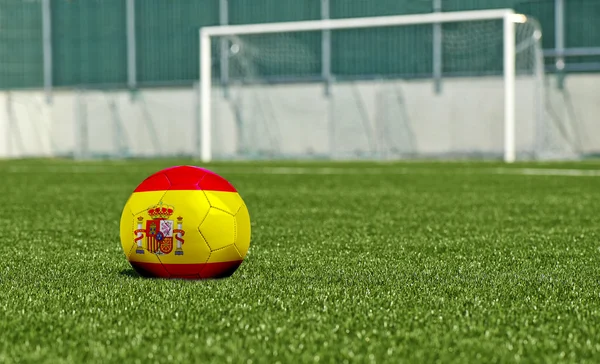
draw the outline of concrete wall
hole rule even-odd
[[[503,148],[503,90],[501,78],[445,79],[442,95],[434,95],[432,81],[378,81],[335,84],[330,97],[325,97],[323,85],[311,84],[243,87],[233,87],[227,101],[220,90],[215,90],[213,108],[215,126],[213,135],[216,154],[229,157],[241,154],[253,155],[273,153],[279,155],[331,155],[342,158],[369,157],[374,152],[391,157],[458,154],[501,155]],[[197,100],[194,90],[190,89],[152,89],[133,95],[125,91],[99,92],[55,91],[53,105],[47,105],[40,91],[5,92],[0,94],[0,157],[75,155],[83,157],[108,155],[131,156],[190,155],[197,151]],[[558,91],[551,83],[545,87],[545,110],[542,127],[536,130],[536,89],[533,80],[525,78],[517,79],[517,146],[520,153],[544,149],[549,156],[571,154],[573,144],[584,153],[600,152],[600,75],[574,75],[568,77],[565,91]]]

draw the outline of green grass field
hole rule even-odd
[[[447,163],[407,163],[395,164],[261,163],[214,164],[206,166],[233,182],[246,202],[252,219],[252,242],[248,258],[231,278],[209,281],[156,280],[139,278],[126,260],[119,242],[119,215],[130,193],[147,175],[170,165],[194,163],[187,161],[98,162],[76,163],[69,161],[0,161],[0,206],[0,363],[172,363],[415,362],[600,362],[600,162],[549,164]]]

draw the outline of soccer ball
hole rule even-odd
[[[223,178],[208,170],[192,166],[179,166],[162,170],[145,179],[134,191],[128,200],[123,210],[120,223],[120,237],[123,250],[132,267],[141,275],[147,277],[196,279],[228,277],[234,273],[245,257],[249,248],[251,234],[249,213],[245,204],[235,188]]]

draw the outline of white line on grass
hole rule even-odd
[[[440,170],[435,168],[372,168],[368,167],[362,168],[347,168],[341,167],[337,168],[319,167],[312,168],[302,167],[258,167],[250,169],[240,168],[239,169],[215,168],[215,172],[233,174],[250,174],[295,175],[372,175],[393,174],[397,175],[424,174],[461,174],[492,174],[515,175],[550,176],[600,177],[600,170],[555,169],[515,168],[504,168],[490,169],[484,168],[444,169]]]
[[[519,174],[524,175],[547,176],[573,176],[582,177],[580,176],[589,177],[600,177],[600,170],[566,169],[553,169],[519,168],[499,168],[501,169],[496,169],[495,173],[502,174]]]
[[[459,168],[445,169],[442,165],[441,170],[437,168],[401,167],[396,168],[352,167],[253,167],[244,166],[233,167],[209,166],[208,168],[220,174],[244,174],[285,175],[404,175],[412,175],[425,174],[429,175],[442,174],[489,174],[512,175],[547,176],[596,177],[600,177],[600,170],[566,169],[526,168]],[[35,173],[72,173],[91,174],[140,173],[147,172],[149,168],[137,166],[133,167],[125,165],[109,166],[85,166],[81,165],[73,166],[10,166],[4,169],[0,165],[0,172],[31,174]]]
[[[393,168],[388,169],[367,167],[363,168],[351,168],[341,167],[337,168],[321,167],[244,167],[246,166],[234,167],[207,166],[207,168],[217,173],[230,174],[259,174],[282,175],[331,175],[342,174],[340,175],[354,174],[358,175],[365,174],[373,174],[377,175],[386,174],[418,174],[419,172],[430,173],[436,173],[435,169]],[[137,166],[133,167],[123,166],[23,166],[10,166],[3,170],[0,165],[0,172],[5,172],[18,174],[43,173],[71,173],[94,174],[108,174],[134,172],[136,173],[147,172],[149,168]]]
[[[367,167],[363,168],[349,168],[341,167],[337,168],[321,167],[269,167],[243,168],[221,168],[215,167],[214,170],[219,173],[238,174],[260,174],[283,175],[362,175],[367,174],[372,175],[395,174],[418,174],[421,172],[430,173],[434,170],[402,168],[392,168],[388,169]]]

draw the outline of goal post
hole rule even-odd
[[[214,125],[212,109],[213,97],[213,60],[211,43],[214,38],[294,32],[309,32],[407,26],[414,25],[431,25],[444,23],[473,22],[491,20],[501,21],[503,25],[502,37],[503,41],[502,69],[503,89],[503,160],[508,163],[514,162],[516,158],[515,127],[516,123],[515,112],[516,65],[515,24],[526,21],[526,16],[517,14],[511,9],[500,9],[498,10],[487,10],[431,13],[425,14],[356,18],[257,24],[243,25],[231,25],[203,27],[199,32],[200,67],[199,98],[199,138],[198,153],[201,160],[207,162],[213,160],[213,129]]]

